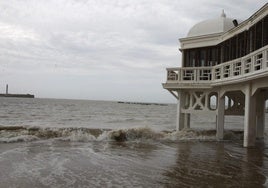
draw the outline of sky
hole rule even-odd
[[[193,25],[203,20],[216,18],[220,16],[223,9],[228,17],[241,20],[245,20],[265,4],[267,0],[189,0],[185,1],[179,0],[7,0],[0,0],[0,93],[4,93],[6,84],[9,84],[9,93],[32,93],[38,98],[55,98],[127,101],[171,103],[176,102],[174,97],[167,91],[163,89],[161,83],[166,82],[166,67],[179,67],[181,63],[181,55],[179,51],[179,38],[184,38]]]

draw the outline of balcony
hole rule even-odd
[[[214,66],[210,67],[193,67],[171,68],[167,68],[167,82],[162,85],[166,89],[192,88],[211,88],[215,86],[230,84],[235,83],[243,82],[268,76],[268,46],[266,46],[249,54],[243,57]]]

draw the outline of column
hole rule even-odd
[[[185,104],[186,97],[183,91],[178,91],[178,98],[179,98],[177,102],[177,121],[176,130],[178,131],[183,130],[181,129],[188,127],[189,129],[190,125],[190,114],[182,113],[182,108]]]
[[[256,104],[257,106],[256,108],[257,112],[256,119],[257,117],[256,124],[257,124],[256,131],[256,135],[257,139],[262,139],[264,137],[265,121],[265,93],[264,91],[260,91],[256,100]]]
[[[184,128],[190,128],[190,114],[188,113],[189,114],[184,114]]]
[[[246,85],[244,90],[245,98],[245,105],[244,124],[244,141],[243,145],[244,147],[248,147],[255,146],[256,134],[256,95],[252,95],[251,92],[251,84]]]
[[[183,114],[181,112],[181,102],[182,98],[180,93],[179,92],[178,90],[178,95],[179,99],[177,101],[177,118],[176,127],[176,131],[182,130],[184,128],[182,127],[183,121],[183,117],[182,119]]]
[[[216,137],[218,140],[222,140],[224,135],[224,119],[225,103],[225,96],[220,96],[219,94],[218,98],[218,102],[217,100],[218,106],[217,104],[218,108],[218,111],[216,121],[217,121],[216,124]]]

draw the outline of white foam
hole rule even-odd
[[[62,140],[69,141],[84,142],[92,141],[96,140],[96,137],[90,134],[91,133],[84,132],[81,130],[77,130],[79,131],[71,132],[70,131],[70,135],[66,137],[63,137]]]
[[[38,140],[39,138],[35,136],[29,135],[17,135],[19,136],[7,137],[1,137],[0,139],[0,143],[7,143],[22,142],[26,142]]]
[[[103,133],[99,135],[96,139],[96,141],[104,141],[107,140],[105,141],[110,140],[109,135],[111,131],[104,131]]]
[[[203,130],[202,130],[184,129],[180,131],[176,131],[169,133],[165,134],[165,135],[164,139],[174,141],[181,141],[186,140],[184,141],[191,140],[202,140],[206,141],[211,140],[216,140],[216,136],[212,134],[208,131],[207,132]]]

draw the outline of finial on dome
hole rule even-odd
[[[221,17],[226,18],[226,15],[223,8],[222,12]]]

